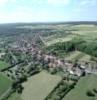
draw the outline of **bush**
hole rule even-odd
[[[94,88],[93,90],[96,94],[97,93],[97,89]]]
[[[94,97],[95,95],[92,91],[88,90],[87,92],[87,96]]]

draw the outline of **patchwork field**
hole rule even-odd
[[[53,35],[54,34],[44,37],[43,38],[44,42],[45,40],[45,45],[48,46],[49,46],[56,43],[61,42],[66,42],[71,40],[75,38],[75,37],[78,38],[76,37],[82,38],[87,41],[91,41],[90,42],[97,39],[97,26],[95,25],[86,25],[82,24],[84,25],[69,25],[61,26],[57,26],[59,30],[60,30],[60,29],[65,31],[66,29],[67,31],[67,33],[64,32],[59,34],[57,33]]]
[[[0,96],[7,91],[10,87],[12,83],[12,81],[8,79],[8,78],[1,74],[0,75]]]
[[[23,84],[24,88],[24,90],[21,97],[22,97],[22,100],[44,100],[45,97],[48,96],[48,95],[60,81],[61,79],[61,77],[53,75],[48,74],[50,73],[44,72],[42,72],[38,74],[34,76],[33,76],[30,78],[29,79],[27,82]]]
[[[20,92],[22,87],[17,87],[17,88],[16,92],[12,93],[7,100],[44,100],[48,95],[48,100],[97,100],[97,75],[93,75],[94,73],[91,75],[86,75],[83,77],[79,77],[75,75],[69,74],[65,69],[58,68],[52,69],[54,68],[50,68],[49,72],[42,70],[49,64],[53,64],[57,67],[57,61],[62,60],[60,61],[69,60],[74,63],[72,65],[78,61],[75,60],[78,60],[81,67],[86,66],[86,71],[90,70],[89,71],[93,72],[97,70],[97,22],[93,24],[94,23],[90,24],[83,23],[83,24],[79,22],[80,23],[71,23],[48,24],[38,24],[32,25],[31,23],[26,25],[27,24],[22,24],[18,25],[18,24],[7,25],[3,30],[1,26],[0,29],[0,58],[3,60],[0,60],[0,70],[10,66],[10,64],[5,62],[6,61],[13,62],[13,56],[16,56],[16,61],[22,61],[23,59],[23,63],[17,65],[10,69],[5,72],[0,72],[0,100],[8,93],[11,88],[12,81],[5,76],[3,75],[6,73],[13,81],[15,80],[19,81],[25,78],[26,78],[26,74],[28,76],[26,82],[21,83],[22,84],[24,88],[21,94],[18,93],[20,88]],[[69,84],[70,82],[77,83],[72,86],[70,85],[71,90],[64,96],[64,94],[69,88]],[[55,57],[50,57],[48,58],[48,62],[44,60],[44,55],[48,54],[47,55],[49,56],[53,56]],[[87,91],[92,91],[95,95],[94,97],[92,96],[87,95]],[[39,71],[37,70],[42,71],[36,75],[30,76],[34,71]],[[36,60],[38,53],[38,49],[42,59],[38,60],[37,58]],[[79,67],[75,67],[79,73],[80,75],[80,71],[84,71],[82,70],[79,71]],[[2,58],[3,53],[7,53],[8,55],[3,57]],[[54,71],[57,72],[53,75],[49,74],[54,72]],[[10,57],[10,52],[14,53]],[[64,78],[64,82],[60,81]],[[65,82],[65,79],[70,80]],[[54,88],[56,89],[52,92],[51,92]],[[54,87],[58,86],[58,88]],[[73,71],[73,67],[72,70],[70,71]],[[74,81],[77,80],[78,78],[78,81]],[[20,83],[18,85],[20,86]],[[94,90],[95,88],[96,92]],[[51,59],[54,58],[56,59]],[[53,60],[55,61],[50,61]],[[57,84],[60,83],[59,85]]]
[[[86,94],[88,90],[93,91],[94,88],[97,89],[97,75],[88,75],[88,76],[81,78],[73,90],[70,91],[63,100],[97,100],[97,93],[95,93],[95,97],[86,96],[88,95]]]
[[[11,65],[3,61],[0,61],[0,70],[1,70],[10,66]]]

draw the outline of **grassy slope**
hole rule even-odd
[[[38,74],[34,76],[33,76],[25,83],[24,84],[24,90],[22,95],[22,99],[25,100],[31,100],[32,97],[32,100],[43,100],[54,88],[59,82],[61,79],[59,76],[51,75],[45,72],[42,72]]]
[[[11,65],[3,61],[0,61],[0,71],[2,69],[10,66]]]
[[[8,88],[9,90],[10,85],[11,87],[12,81],[10,80],[6,77],[1,74],[0,75],[0,95],[1,95],[5,92],[6,92]]]
[[[87,90],[91,90],[95,88],[97,88],[97,75],[91,75],[87,76],[83,78],[80,79],[76,86],[72,91],[71,89],[71,93],[70,91],[66,96],[66,98],[65,96],[63,100],[91,100],[93,99],[92,98],[87,96],[86,94]],[[95,99],[92,100],[96,100],[97,100],[97,95],[96,93]]]
[[[11,96],[6,100],[22,100],[19,94],[15,93],[11,94]]]

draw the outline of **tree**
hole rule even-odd
[[[94,88],[93,90],[96,94],[97,93],[97,89]]]
[[[18,84],[17,92],[21,94],[24,88],[21,84],[19,86]]]
[[[94,97],[95,95],[92,91],[88,90],[86,94],[88,95],[86,96]]]

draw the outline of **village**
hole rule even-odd
[[[85,87],[89,86],[87,85],[92,79],[92,81],[96,81],[97,69],[97,63],[96,50],[95,52],[96,45],[91,42],[88,42],[94,45],[93,46],[89,51],[88,47],[89,49],[91,45],[80,37],[82,36],[74,33],[69,30],[57,30],[57,29],[60,25],[56,26],[55,25],[53,29],[44,29],[46,28],[41,29],[29,30],[25,28],[25,34],[23,29],[19,30],[15,30],[17,33],[22,32],[24,33],[22,33],[18,35],[6,36],[4,36],[3,40],[1,37],[0,48],[0,80],[1,78],[0,84],[1,88],[0,86],[1,91],[0,100],[10,100],[10,98],[12,98],[16,96],[16,98],[19,97],[19,100],[27,100],[28,97],[29,99],[30,100],[63,100],[64,97],[73,91],[75,91],[77,86],[80,87],[77,85],[83,85],[82,88],[84,88],[84,82],[87,83]],[[91,95],[96,97],[96,94],[92,91],[96,91],[96,82],[93,82],[94,85],[91,86],[94,88],[88,89],[86,88],[86,91],[83,92],[86,97],[91,98]],[[35,99],[30,99],[33,97]],[[39,91],[44,90],[41,92]],[[74,31],[73,28],[72,31]],[[11,99],[14,100],[16,99]]]
[[[37,73],[37,65],[40,66],[42,66],[42,68],[47,70],[50,69],[54,69],[54,71],[57,69],[59,69],[63,71],[65,73],[66,72],[70,74],[71,75],[77,76],[79,79],[82,75],[91,74],[97,74],[97,66],[95,62],[87,62],[83,61],[81,62],[77,62],[73,63],[73,62],[68,60],[62,59],[56,57],[51,54],[47,54],[38,48],[36,44],[31,43],[31,44],[25,40],[22,39],[20,42],[20,43],[14,45],[13,44],[9,50],[10,54],[11,54],[12,58],[13,65],[10,67],[6,68],[0,71],[3,72],[9,77],[12,77],[10,78],[16,80],[20,77],[21,79],[22,75],[23,75],[30,72],[31,73],[33,74],[33,70],[35,69]],[[30,55],[30,59],[27,59],[23,62],[21,60],[19,64],[17,60],[17,59],[13,53],[14,52],[20,52],[27,55],[28,54]],[[4,53],[0,54],[2,55],[6,54]],[[22,63],[26,62],[27,63],[23,64]],[[65,74],[64,75],[64,77],[66,77]]]

